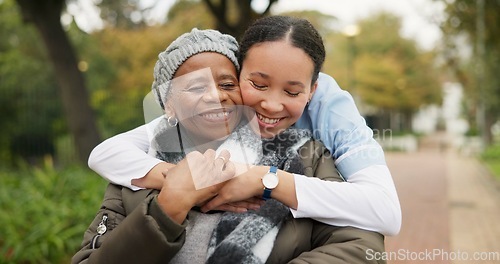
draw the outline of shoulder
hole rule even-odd
[[[125,216],[135,209],[138,206],[151,194],[155,193],[155,190],[149,189],[145,189],[134,191],[126,187],[110,183],[107,187],[104,196],[103,202],[101,208],[112,211]]]
[[[325,154],[329,154],[329,151],[321,141],[313,139],[309,139],[308,141],[299,148],[299,154],[302,159],[315,159],[315,158],[324,156]]]
[[[330,152],[326,148],[322,142],[318,140],[311,139],[304,144],[303,144],[298,151],[301,160],[304,167],[304,175],[308,176],[312,176],[316,174],[316,171],[320,163],[324,161],[326,158],[331,157]]]

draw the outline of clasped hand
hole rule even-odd
[[[215,151],[209,149],[205,153],[193,152],[187,154],[185,159],[180,162],[174,167],[163,173],[165,177],[162,188],[158,197],[160,203],[168,215],[179,214],[183,217],[193,206],[201,206],[203,211],[213,210],[217,210],[237,212],[244,212],[250,209],[258,209],[263,201],[259,198],[253,197],[256,195],[255,190],[260,184],[260,178],[253,175],[248,168],[244,168],[240,165],[236,168],[235,164],[230,161],[230,153],[224,149],[217,158]]]

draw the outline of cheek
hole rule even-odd
[[[307,102],[307,100],[298,100],[288,104],[287,109],[291,116],[293,116],[294,119],[298,119],[303,113],[305,111],[305,107]]]
[[[195,105],[194,98],[190,98],[187,96],[179,96],[173,100],[172,104],[171,104],[174,110],[178,116],[184,116],[188,115],[188,111],[190,114],[190,109],[192,110]]]
[[[252,87],[249,85],[240,85],[241,89],[241,95],[244,106],[245,105],[251,106],[255,104],[258,99],[258,94],[256,94],[257,91]]]
[[[227,95],[228,95],[230,102],[231,100],[233,104],[237,105],[241,105],[243,104],[242,99],[242,94],[240,90],[236,91],[228,92]]]

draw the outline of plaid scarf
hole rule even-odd
[[[248,263],[252,264],[265,263],[270,254],[282,222],[291,216],[290,209],[277,200],[269,199],[261,206],[259,210],[240,213],[224,212],[210,238],[207,254],[206,264]],[[293,128],[289,128],[273,138],[267,139],[255,138],[255,134],[246,126],[242,125],[226,139],[221,148],[237,149],[232,158],[242,154],[246,157],[239,159],[260,165],[275,166],[290,173],[303,174],[304,169],[298,152],[299,148],[312,138],[310,131]],[[152,154],[158,158],[171,163],[177,163],[184,158],[186,149],[182,146],[181,136],[178,127],[169,127],[165,120],[161,120],[151,144]]]
[[[221,216],[221,220],[214,231],[210,240],[207,259],[207,264],[246,263],[265,263],[272,249],[277,234],[281,224],[290,214],[289,208],[274,199],[269,199],[258,211],[248,211],[245,213],[238,213],[226,212]],[[273,165],[288,172],[302,174],[303,172],[303,167],[298,153],[298,149],[311,138],[310,133],[304,130],[299,130],[294,128],[290,128],[271,139],[263,139],[262,147],[263,153],[257,164],[262,165]]]

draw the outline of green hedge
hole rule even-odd
[[[85,230],[94,217],[101,203],[106,185],[105,181],[95,173],[86,168],[75,167],[57,170],[49,162],[42,168],[31,168],[27,167],[14,171],[0,170],[0,207],[2,211],[0,215],[0,263],[69,263],[71,257],[79,247]]]
[[[485,149],[485,151],[481,154],[481,158],[496,177],[499,181],[500,179],[500,145],[494,145]]]

